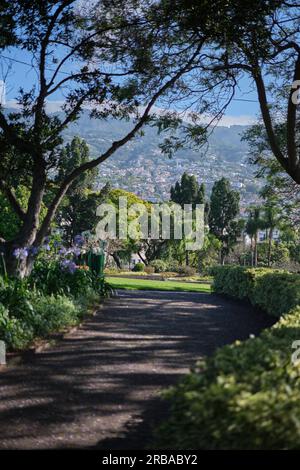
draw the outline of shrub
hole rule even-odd
[[[48,295],[55,294],[64,294],[76,296],[81,295],[89,288],[97,288],[97,284],[98,280],[94,274],[86,267],[82,266],[78,267],[74,272],[70,272],[62,267],[59,261],[48,262],[43,260],[36,262],[35,266],[29,281],[32,287],[34,287],[39,290]]]
[[[137,262],[139,263],[136,263],[132,270],[135,272],[143,272],[145,267],[143,263],[141,262]]]
[[[180,275],[187,276],[194,276],[196,273],[196,269],[194,267],[188,266],[181,266],[178,268],[178,272]]]
[[[254,305],[258,305],[271,314],[278,316],[292,308],[289,313],[285,313],[273,327],[266,330],[257,338],[251,338],[243,342],[237,341],[233,344],[218,349],[213,356],[198,363],[197,367],[176,386],[169,390],[165,395],[171,402],[170,418],[158,429],[158,446],[162,448],[193,449],[300,449],[300,402],[299,398],[300,380],[300,364],[293,363],[291,359],[293,342],[299,340],[300,322],[300,276],[281,271],[262,269],[249,269],[232,266],[225,266],[211,269],[215,276],[214,285],[215,291],[242,299],[249,298]]]
[[[153,274],[155,271],[154,267],[152,266],[145,266],[144,271],[148,274]]]
[[[213,269],[214,277],[213,287],[215,292],[224,294],[241,299],[249,299],[253,305],[258,306],[271,315],[279,316],[283,313],[287,312],[296,306],[300,304],[300,275],[278,270],[273,270],[265,268],[245,268],[238,266],[223,266]]]
[[[75,325],[82,319],[83,309],[86,305],[69,297],[61,295],[53,296],[46,296],[36,291],[32,291],[19,288],[20,281],[12,281],[6,285],[6,289],[2,288],[1,292],[0,315],[0,339],[5,342],[9,350],[25,349],[38,337],[44,337],[53,332],[61,330],[63,328]]]
[[[150,266],[154,267],[155,273],[160,273],[166,271],[167,267],[167,265],[165,261],[158,259],[151,261]]]
[[[181,267],[178,261],[176,260],[169,260],[167,264],[167,268],[169,272],[173,272],[177,273]]]
[[[42,337],[55,331],[59,331],[63,328],[76,325],[82,317],[82,308],[71,299],[61,295],[56,296],[52,295],[47,297],[43,296],[39,297],[33,302],[33,306],[35,314],[35,320],[33,323],[36,336]]]
[[[291,363],[292,341],[299,339],[300,315],[300,308],[298,307],[280,320],[278,324],[265,331],[257,338],[252,338],[244,342],[237,341],[232,345],[221,348],[210,358],[198,364],[197,369],[188,375],[175,387],[166,394],[171,403],[171,414],[169,420],[158,431],[158,443],[161,448],[194,449],[300,449],[300,430],[298,424],[300,420],[299,390],[300,384],[300,366]]]

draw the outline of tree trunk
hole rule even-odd
[[[12,242],[8,242],[3,248],[3,257],[5,265],[5,270],[8,275],[12,277],[18,277],[22,279],[30,275],[34,264],[34,257],[28,252],[28,256],[17,257],[15,251],[18,247]],[[32,247],[25,247],[29,250]]]
[[[271,227],[269,230],[269,236],[268,253],[268,267],[272,266],[271,265],[271,261],[272,245],[273,234],[273,230]]]
[[[222,266],[225,264],[225,252],[223,248],[222,248],[220,252],[220,262]]]
[[[113,258],[116,264],[118,269],[122,269],[121,261],[118,255],[116,255],[118,254],[114,252],[114,253],[111,254],[111,255]]]
[[[257,267],[258,261],[258,234],[256,231],[254,241],[254,266]]]

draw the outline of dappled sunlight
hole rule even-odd
[[[242,339],[258,332],[271,321],[250,307],[208,294],[157,292],[132,291],[123,293],[120,297],[108,300],[96,316],[85,322],[82,327],[55,346],[35,356],[25,364],[9,369],[0,375],[0,430],[2,437],[0,444],[1,448],[50,448],[95,446],[99,440],[113,439],[117,432],[120,436],[133,415],[137,416],[157,397],[162,389],[175,383],[201,357],[211,353],[219,346],[237,339]]]

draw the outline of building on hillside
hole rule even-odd
[[[259,230],[258,233],[258,243],[261,243],[267,240],[268,240],[268,230]],[[251,239],[249,235],[244,231],[240,239],[240,241],[244,240],[243,241],[245,245],[250,245],[251,243]],[[280,240],[280,230],[276,228],[276,229],[273,230],[272,239],[275,242],[279,242]]]

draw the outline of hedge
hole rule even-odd
[[[270,314],[278,317],[300,304],[300,275],[278,270],[272,270],[264,268],[245,268],[237,266],[222,266],[213,269],[214,279],[213,288],[215,292],[223,294],[240,299],[249,299],[252,304],[259,307],[263,310]]]
[[[279,315],[285,307],[296,304],[289,313],[284,314],[274,326],[262,332],[260,336],[220,348],[213,356],[198,363],[196,368],[176,386],[165,393],[171,404],[170,418],[159,428],[157,442],[160,448],[193,449],[300,449],[300,366],[292,362],[291,356],[294,351],[292,345],[294,341],[300,340],[299,276],[277,271],[248,269],[232,267],[223,267],[215,273],[215,290],[239,298],[248,298],[256,305],[263,306],[270,313]]]

